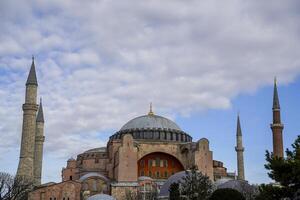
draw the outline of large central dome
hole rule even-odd
[[[149,115],[140,116],[133,119],[126,123],[121,129],[121,130],[138,129],[169,129],[181,131],[180,127],[174,122],[164,117],[156,115],[151,115],[147,114]]]
[[[137,117],[131,120],[124,125],[120,130],[110,137],[110,140],[121,139],[123,134],[131,134],[135,140],[140,140],[163,141],[191,142],[192,140],[191,136],[190,136],[180,129],[180,127],[174,122],[164,117],[160,116],[154,114],[150,108],[150,114]]]

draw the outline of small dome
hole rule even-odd
[[[72,157],[68,159],[68,162],[75,161],[77,161]]]
[[[138,179],[138,181],[144,181],[149,180],[147,181],[152,181],[154,180],[150,177],[146,176],[140,176]]]
[[[85,153],[102,153],[106,152],[107,148],[106,150],[106,147],[99,147],[101,148],[96,148],[90,149],[84,152]]]
[[[245,191],[254,191],[255,189],[255,187],[251,186],[247,181],[239,180],[229,180],[224,183],[217,185],[217,189],[228,188],[234,189],[242,193]]]
[[[113,197],[105,194],[96,194],[98,195],[94,195],[88,198],[87,200],[117,200]]]
[[[141,116],[133,119],[126,123],[121,129],[122,132],[122,130],[137,129],[148,129],[146,128],[155,129],[168,129],[181,131],[180,127],[174,122],[168,119],[161,116],[156,115],[152,114],[153,115],[148,114],[148,115]]]
[[[169,196],[169,189],[172,183],[177,183],[185,177],[187,176],[187,175],[186,171],[182,171],[178,172],[168,178],[167,180],[162,186],[160,190],[159,196],[164,197]]]

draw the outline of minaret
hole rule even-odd
[[[236,145],[235,149],[237,153],[237,161],[238,175],[237,179],[240,180],[245,180],[244,169],[244,159],[243,155],[244,149],[242,141],[242,133],[241,128],[239,115],[238,114],[237,121],[237,126],[236,139],[237,147]]]
[[[38,107],[36,103],[37,93],[37,89],[38,85],[36,75],[34,60],[32,57],[32,63],[26,84],[25,101],[23,105],[23,116],[22,135],[20,153],[20,158],[17,172],[17,176],[22,176],[26,177],[29,181],[33,181],[34,173],[33,175],[34,161],[34,149],[35,143],[36,121],[36,114]]]
[[[43,144],[45,139],[44,134],[44,119],[43,110],[42,101],[40,98],[40,102],[37,116],[36,121],[36,128],[35,145],[34,164],[34,184],[36,185],[40,185],[41,183],[42,166],[43,154]]]
[[[283,156],[283,142],[282,133],[284,126],[281,122],[280,109],[279,99],[278,97],[277,84],[276,77],[274,80],[274,84],[273,103],[273,109],[272,107],[273,113],[273,122],[271,125],[271,127],[273,135],[273,153],[275,157],[279,157],[282,158]]]

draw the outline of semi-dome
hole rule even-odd
[[[174,122],[164,117],[156,115],[151,115],[147,114],[149,115],[140,116],[133,119],[126,123],[121,129],[121,130],[138,129],[145,129],[149,128],[150,129],[169,129],[181,131],[180,127]]]
[[[183,131],[181,129],[176,123],[162,116],[154,115],[150,107],[150,112],[146,115],[140,116],[133,119],[127,122],[120,130],[110,137],[110,140],[121,139],[123,134],[131,134],[134,139],[141,140],[163,141],[186,142],[191,142],[193,138]]]

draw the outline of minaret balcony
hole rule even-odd
[[[235,150],[238,151],[244,151],[244,147],[235,147]]]
[[[25,110],[32,110],[37,111],[38,109],[38,105],[36,104],[29,104],[25,103],[25,105],[24,103],[22,107],[24,111]]]
[[[276,123],[274,124],[270,124],[270,127],[273,128],[284,128],[284,125],[280,123]]]

